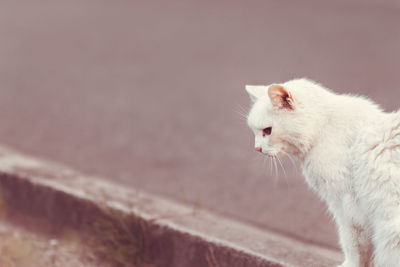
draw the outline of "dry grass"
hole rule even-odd
[[[150,235],[149,224],[132,212],[127,215],[117,210],[109,208],[101,208],[103,216],[98,216],[94,219],[79,233],[72,229],[63,229],[54,236],[48,235],[40,230],[36,231],[34,227],[31,227],[22,213],[24,224],[7,224],[9,213],[7,209],[7,204],[1,196],[2,191],[0,186],[0,267],[40,267],[44,266],[55,267],[73,266],[132,267],[152,267],[156,266],[151,258]],[[220,267],[211,248],[205,256],[207,262],[210,267]],[[190,213],[181,216],[194,216],[202,211],[200,205],[195,205]],[[153,219],[150,223],[162,218],[176,217],[176,215]],[[2,232],[2,228],[5,224],[9,228]],[[108,207],[103,202],[102,207]]]
[[[58,229],[57,233],[48,233],[47,228],[53,226],[49,225],[43,227],[35,228],[30,225],[32,218],[27,218],[22,214],[14,215],[15,212],[9,213],[7,203],[3,197],[4,195],[0,186],[0,267],[26,267],[47,266],[51,267],[82,266],[151,267],[150,259],[147,224],[132,212],[128,216],[112,209],[103,209],[104,216],[100,216],[87,225],[88,227],[79,233],[72,229]],[[14,216],[22,218],[15,224],[14,219],[9,219]]]
[[[133,213],[128,215],[124,215],[119,212],[110,209],[105,212],[110,216],[94,221],[91,227],[91,234],[94,247],[96,247],[95,252],[107,261],[111,262],[115,266],[133,267],[142,266],[154,266],[149,263],[150,261],[148,229],[147,224]]]
[[[91,267],[97,266],[108,267],[112,265],[103,263],[100,258],[96,258],[90,247],[85,243],[85,239],[76,232],[72,230],[50,234],[42,229],[50,229],[51,226],[39,220],[17,214],[12,213],[8,210],[6,202],[2,196],[2,191],[0,186],[0,267],[41,267],[45,266],[52,267],[80,266]]]
[[[17,235],[14,235],[10,237],[2,238],[2,243],[0,247],[0,266],[8,266],[12,267],[17,266],[30,266],[30,262],[32,262],[34,256],[33,245],[30,241],[23,238]]]
[[[92,267],[97,266],[112,266],[103,262],[100,258],[96,258],[82,238],[67,238],[64,234],[62,239],[51,239],[47,236],[22,229],[13,225],[4,223],[1,223],[0,242],[0,267],[40,267],[44,266],[55,267],[78,266]]]
[[[220,265],[219,265],[215,256],[214,249],[211,247],[209,247],[208,251],[205,256],[207,263],[209,267],[220,267]]]

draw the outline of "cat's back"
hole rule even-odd
[[[369,163],[369,167],[379,168],[384,163],[394,163],[391,159],[400,153],[400,110],[393,113],[382,113],[380,117],[374,122],[362,129],[354,144],[355,152],[362,158],[364,163]],[[373,166],[377,164],[379,166]]]
[[[370,125],[363,130],[356,139],[352,151],[352,162],[354,185],[354,189],[360,200],[364,202],[364,206],[379,212],[379,216],[386,214],[387,209],[396,208],[400,205],[400,111],[392,113],[382,113],[381,118]]]

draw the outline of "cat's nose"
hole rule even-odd
[[[259,152],[262,152],[262,148],[260,147],[256,147],[255,150]]]

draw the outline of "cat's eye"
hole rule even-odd
[[[263,136],[270,135],[271,135],[272,131],[272,127],[266,127],[268,128],[264,128],[263,131]]]

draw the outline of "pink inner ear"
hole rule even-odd
[[[281,108],[293,109],[293,99],[291,94],[283,87],[279,85],[273,85],[269,87],[268,92],[270,98],[274,107]]]

